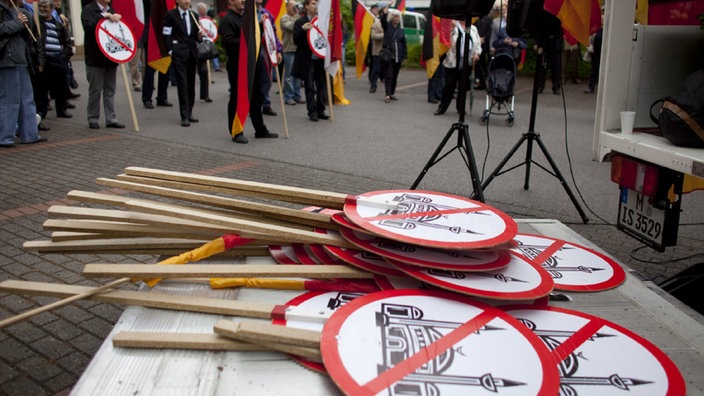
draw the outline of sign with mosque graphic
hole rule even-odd
[[[199,22],[204,33],[207,39],[213,42],[217,41],[218,35],[218,28],[214,21],[209,17],[203,16],[199,18]]]
[[[445,292],[412,290],[393,290],[367,294],[348,302],[337,310],[325,323],[321,339],[321,351],[324,363],[330,377],[346,395],[464,395],[471,394],[494,395],[556,395],[559,384],[558,370],[548,351],[536,335],[504,311],[459,295]]]
[[[488,205],[462,197],[437,192],[414,190],[386,190],[370,192],[359,195],[357,200],[348,201],[344,206],[344,212],[348,219],[360,227],[377,235],[396,241],[433,248],[452,249],[474,249],[495,247],[510,241],[517,234],[517,226],[514,220],[504,213]],[[381,207],[374,202],[386,202],[396,204],[392,209]]]
[[[108,19],[103,19],[97,25],[95,34],[98,46],[105,56],[112,61],[118,63],[124,63],[128,62],[135,56],[137,45],[134,34],[127,24],[121,21],[113,22]]]
[[[555,283],[555,289],[567,291],[587,291],[591,292],[605,290],[617,287],[625,281],[625,272],[617,262],[605,255],[583,246],[565,241],[543,236],[524,234],[519,234],[513,239],[518,243],[514,251],[527,257],[543,267],[552,277]]]
[[[579,396],[590,395],[686,395],[685,381],[678,369],[665,353],[648,341],[627,329],[601,318],[581,312],[551,306],[539,307],[525,306],[502,307],[538,336],[553,356],[553,362],[557,362],[560,378],[559,394]]]

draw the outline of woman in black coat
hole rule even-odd
[[[385,79],[385,97],[384,101],[388,103],[392,100],[397,100],[395,93],[398,75],[403,61],[407,58],[407,49],[405,35],[400,23],[401,13],[397,10],[389,10],[387,6],[380,12],[380,19],[384,32],[383,48],[381,56],[383,64],[382,69]]]

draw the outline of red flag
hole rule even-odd
[[[600,0],[544,0],[544,9],[559,18],[566,35],[567,40],[574,43],[579,42],[587,46],[589,45],[589,36],[597,32],[601,27],[601,7]]]
[[[134,34],[137,40],[142,36],[145,24],[144,11],[144,5],[142,0],[113,0],[112,5],[116,12],[122,15],[121,21],[129,26]]]
[[[149,66],[163,74],[167,72],[171,62],[171,58],[168,54],[163,38],[163,17],[168,10],[175,8],[175,0],[152,0],[150,11],[150,17],[148,23],[147,62]]]
[[[340,6],[340,0],[333,0],[332,2],[329,29],[329,35],[328,39],[331,47],[331,55],[330,59],[332,63],[342,59],[342,20]]]
[[[254,83],[254,76],[256,64],[261,42],[261,35],[254,1],[246,1],[242,20],[238,68],[237,101],[237,107],[231,130],[231,134],[233,137],[244,130],[244,125],[250,109],[250,99],[252,90]]]
[[[375,20],[374,16],[368,8],[363,3],[353,0],[352,7],[354,14],[355,53],[356,63],[356,75],[359,80],[365,68],[364,61],[367,52],[370,39],[371,27]]]

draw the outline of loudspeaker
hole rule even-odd
[[[506,30],[508,35],[512,37],[543,37],[561,33],[561,22],[557,17],[544,9],[544,0],[509,0],[508,6],[507,23]]]
[[[483,16],[489,13],[494,3],[494,0],[431,0],[431,8],[432,14],[438,17],[460,20],[466,20],[467,18]]]

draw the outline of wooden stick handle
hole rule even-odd
[[[244,321],[236,322],[225,320],[221,320],[215,325],[214,330],[216,333],[226,337],[266,346],[279,351],[304,357],[312,361],[321,362],[322,358],[320,351],[320,332],[308,330],[291,328],[269,324],[264,322],[250,321]]]
[[[128,103],[130,108],[130,112],[132,119],[135,131],[139,133],[139,126],[135,108],[131,90],[127,73],[125,63],[121,63],[120,66],[125,86],[126,94],[128,99]]]
[[[112,340],[114,346],[119,347],[165,349],[208,350],[241,351],[260,351],[269,349],[260,345],[244,342],[240,342],[212,333],[140,332],[121,331],[114,336]]]
[[[0,321],[0,329],[28,318],[35,315],[57,308],[61,307],[76,301],[94,296],[101,293],[119,286],[120,285],[129,282],[130,278],[123,278],[114,281],[106,285],[69,297],[63,299],[47,305],[39,307],[15,316]]]
[[[214,264],[192,265],[180,265],[176,266],[168,265],[140,264],[103,264],[87,264],[84,268],[83,275],[87,277],[95,277],[99,278],[128,276],[136,278],[156,277],[161,278],[191,278],[195,277],[218,278],[243,278],[274,277],[285,278],[289,277],[323,279],[372,279],[374,274],[345,265],[290,265],[268,264]]]

